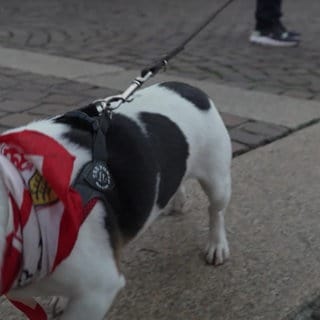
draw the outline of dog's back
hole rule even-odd
[[[218,113],[210,99],[201,90],[182,83],[168,82],[138,91],[134,96],[132,101],[123,104],[119,109],[114,112],[106,138],[108,154],[108,163],[119,192],[120,200],[116,213],[120,231],[126,240],[135,237],[145,225],[149,225],[152,220],[165,208],[176,192],[184,179],[192,177],[202,180],[206,179],[208,175],[207,169],[213,165],[218,164],[220,160],[224,162],[221,167],[229,168],[231,151],[230,142],[227,132]],[[73,143],[78,144],[90,151],[93,143],[91,137],[74,123],[69,122],[71,130],[66,135]],[[93,110],[85,109],[89,114]]]

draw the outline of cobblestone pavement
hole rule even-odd
[[[216,7],[222,4],[224,0],[179,0],[175,1],[163,0],[154,1],[140,0],[133,1],[121,0],[112,2],[97,0],[88,1],[84,0],[29,0],[23,1],[13,0],[9,2],[2,0],[0,8],[0,43],[4,46],[23,48],[99,62],[116,64],[131,68],[143,67],[176,45],[182,39]],[[248,44],[248,36],[253,26],[254,0],[236,0],[171,63],[169,72],[200,79],[208,79],[215,82],[302,98],[320,100],[320,43],[317,39],[320,27],[320,5],[318,0],[292,1],[284,1],[285,24],[302,32],[302,45],[297,48],[262,48]]]

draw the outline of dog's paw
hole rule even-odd
[[[229,258],[230,254],[230,252],[227,240],[225,240],[218,243],[209,243],[207,246],[205,253],[205,258],[207,263],[211,265],[217,266],[222,264]]]
[[[52,312],[53,319],[58,319],[63,313],[68,303],[68,299],[66,298],[56,296],[52,298],[50,302],[50,305]]]

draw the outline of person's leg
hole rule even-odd
[[[282,12],[281,11],[282,4],[282,0],[257,0],[256,5],[256,9],[255,16],[256,22],[255,29],[252,33],[250,37],[250,42],[262,45],[279,46],[295,46],[299,44],[299,33],[287,30],[283,25],[281,21]]]
[[[256,22],[256,30],[266,30],[272,28],[272,26],[280,22],[280,19],[282,15],[281,11],[281,7],[282,1],[280,0],[257,0],[256,5],[256,10],[255,14]]]

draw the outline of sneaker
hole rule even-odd
[[[299,45],[300,39],[299,40],[300,35],[299,33],[280,28],[274,28],[271,30],[267,30],[261,31],[257,30],[253,31],[249,39],[252,43],[269,46],[287,47],[291,47]]]
[[[284,25],[283,25],[281,21],[278,21],[277,25],[276,23],[276,29],[277,27],[280,31],[284,32],[288,32],[289,36],[293,38],[297,38],[297,40],[299,40],[301,35],[299,32],[293,31],[288,31]]]

